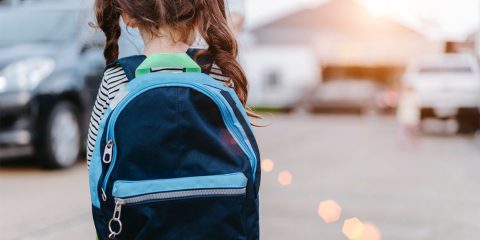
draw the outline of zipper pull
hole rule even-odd
[[[107,200],[107,196],[104,189],[102,187],[101,189],[101,196],[103,201],[106,202]]]
[[[108,225],[109,227],[110,234],[109,235],[109,239],[116,239],[116,235],[117,236],[121,233],[122,229],[122,223],[120,219],[121,215],[121,210],[123,205],[125,205],[125,203],[124,201],[120,199],[116,199],[115,202],[115,207],[112,219],[110,220]],[[116,224],[118,228],[118,229],[116,232],[114,229]]]
[[[103,158],[102,158],[104,163],[107,164],[108,164],[112,161],[113,145],[113,141],[111,140],[109,140],[105,147],[104,152]]]

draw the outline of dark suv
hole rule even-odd
[[[91,17],[91,9],[70,5],[66,6],[59,2],[55,6],[42,4],[0,8],[0,160],[15,156],[26,155],[35,156],[45,167],[60,168],[72,166],[83,151],[89,117],[104,68],[101,44],[104,40],[88,27],[88,21]]]

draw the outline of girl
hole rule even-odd
[[[138,28],[144,42],[144,55],[130,57],[140,63],[149,55],[157,53],[176,53],[187,52],[194,57],[202,67],[203,72],[208,74],[215,79],[223,82],[234,89],[244,106],[246,103],[248,94],[246,77],[241,67],[237,61],[237,43],[227,24],[224,0],[97,0],[95,4],[96,15],[98,26],[105,34],[106,42],[104,53],[107,65],[91,118],[88,135],[87,154],[88,165],[90,164],[99,126],[104,113],[121,88],[129,81],[130,72],[123,68],[117,63],[119,52],[118,40],[121,34],[120,16],[128,27]],[[208,43],[208,49],[196,52],[188,49],[194,42],[198,33]],[[259,116],[247,110],[249,116],[257,117]]]
[[[259,240],[258,210],[259,206],[258,191],[260,183],[259,152],[246,115],[257,116],[251,112],[243,112],[247,99],[247,79],[237,60],[237,44],[227,24],[224,0],[96,0],[95,4],[98,26],[106,35],[105,54],[107,66],[91,119],[88,143],[88,160],[93,159],[90,167],[90,184],[93,217],[99,239],[207,239],[211,240],[238,239]],[[138,28],[145,45],[144,55],[118,59],[118,42],[121,32],[119,21],[121,17],[128,27]],[[208,45],[208,49],[195,52],[189,49],[199,34]],[[224,86],[199,73],[201,70],[228,86]],[[151,73],[151,71],[190,72],[185,74]],[[105,132],[96,144],[100,121],[103,125],[100,130]],[[116,109],[105,115],[107,108]],[[198,61],[193,62],[186,52]],[[136,76],[143,76],[131,81]]]

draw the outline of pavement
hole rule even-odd
[[[400,148],[397,142],[397,127],[393,117],[325,115],[269,115],[261,123],[270,126],[255,129],[264,161],[264,168],[261,191],[261,237],[267,240],[315,239],[340,240],[349,238],[360,240],[425,240],[429,239],[442,240],[475,239],[480,237],[480,173],[480,147],[471,136],[446,136],[436,135],[422,136],[418,145],[408,149]],[[41,170],[28,162],[0,164],[0,240],[40,239],[57,240],[94,239],[94,231],[90,216],[90,206],[86,165],[82,162],[70,170],[54,171]],[[318,210],[321,202],[326,203],[327,208]]]

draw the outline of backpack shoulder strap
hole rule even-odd
[[[197,57],[198,53],[206,49],[192,48],[191,48],[187,50],[187,54],[199,64],[202,68],[202,73],[206,74],[210,74],[213,64],[213,60],[207,55],[205,55]]]
[[[114,62],[108,65],[106,68],[107,69],[117,66],[121,66],[123,69],[127,78],[129,81],[135,78],[135,71],[140,64],[146,59],[146,56],[142,55],[136,55],[132,56],[121,58]]]

